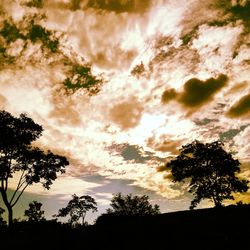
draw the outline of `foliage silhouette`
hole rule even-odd
[[[28,221],[31,222],[37,222],[44,221],[45,219],[44,215],[44,211],[42,209],[41,211],[42,203],[36,201],[32,201],[34,202],[29,203],[29,209],[26,209],[24,212],[24,216],[28,217]]]
[[[151,205],[149,201],[149,197],[146,195],[140,196],[134,195],[136,196],[132,196],[132,194],[126,195],[122,195],[121,193],[117,193],[112,197],[110,206],[112,207],[107,209],[107,214],[122,215],[137,215],[141,216],[148,215],[155,215],[160,213],[159,206],[157,205]]]
[[[70,215],[70,217],[69,221],[72,225],[76,225],[81,217],[82,219],[82,224],[83,226],[85,222],[84,221],[86,213],[91,210],[92,212],[96,212],[97,210],[97,204],[94,198],[88,195],[84,195],[79,197],[75,194],[71,196],[73,197],[72,198],[68,203],[66,207],[59,209],[58,214],[54,216],[59,217],[65,217],[69,215]]]
[[[225,199],[234,199],[231,193],[234,192],[246,192],[248,189],[248,180],[241,180],[234,174],[240,171],[240,162],[232,157],[231,153],[227,153],[223,148],[223,143],[219,141],[204,144],[198,141],[193,141],[192,143],[182,146],[180,153],[177,157],[166,164],[167,168],[171,168],[173,179],[174,182],[178,182],[188,179],[190,180],[189,187],[189,192],[195,195],[190,207],[192,210],[203,199],[211,199],[214,203],[216,207],[222,206],[222,201]]]
[[[45,152],[36,147],[32,147],[31,143],[39,138],[42,134],[43,128],[24,114],[22,114],[17,118],[5,111],[0,111],[0,139],[1,137],[0,146],[0,190],[3,201],[8,211],[8,223],[11,227],[13,223],[13,208],[16,204],[27,187],[35,183],[41,183],[47,190],[57,177],[58,172],[63,173],[65,172],[65,168],[69,163],[67,159],[63,156],[53,154],[51,151]],[[9,179],[13,178],[14,175],[20,179],[13,194],[8,197],[8,189]]]
[[[2,214],[6,211],[4,209],[0,207],[0,226],[6,225],[6,221],[3,219]]]

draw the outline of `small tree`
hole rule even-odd
[[[25,210],[24,212],[24,216],[28,217],[28,221],[31,222],[37,222],[44,221],[45,219],[44,215],[44,211],[42,209],[41,211],[42,203],[36,201],[32,201],[34,202],[29,203],[29,209]]]
[[[116,193],[118,194],[114,194],[110,204],[111,208],[108,208],[107,211],[108,214],[123,215],[137,215],[141,216],[148,215],[155,215],[160,213],[160,210],[158,205],[151,205],[149,201],[149,197],[145,195],[141,196],[132,196],[132,194],[127,195],[123,195],[120,193]]]
[[[232,157],[231,153],[227,153],[223,148],[223,143],[218,141],[204,144],[198,141],[195,141],[180,148],[180,153],[177,157],[165,165],[172,170],[173,182],[179,182],[186,179],[190,180],[189,188],[189,192],[195,195],[190,207],[192,210],[203,199],[211,199],[217,207],[221,206],[224,199],[234,199],[231,192],[246,192],[248,189],[248,180],[241,180],[234,174],[240,171],[240,162]]]
[[[79,198],[75,193],[73,196],[72,194],[72,199],[68,202],[67,206],[64,208],[59,209],[58,214],[57,213],[56,217],[65,217],[69,215],[70,215],[69,223],[74,224],[78,222],[81,217],[82,219],[82,225],[84,225],[85,216],[88,211],[96,212],[97,210],[97,204],[94,198],[88,195],[80,196]]]
[[[36,140],[41,136],[43,130],[41,126],[37,124],[30,118],[23,114],[21,114],[19,118],[14,117],[9,113],[5,111],[0,111],[0,188],[0,192],[4,203],[8,211],[8,223],[11,227],[13,223],[13,207],[16,205],[26,188],[34,183],[40,183],[47,189],[49,189],[51,184],[57,177],[58,172],[63,173],[65,172],[65,168],[69,163],[65,157],[63,156],[56,155],[49,151],[45,152],[36,147],[32,147],[31,143]],[[15,176],[20,178],[13,194],[7,193],[8,189],[9,179],[13,178],[14,174],[20,174]]]

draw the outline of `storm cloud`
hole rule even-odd
[[[186,82],[184,84],[183,91],[178,93],[173,89],[169,89],[165,91],[162,95],[162,101],[163,103],[167,103],[172,100],[175,100],[184,106],[188,108],[197,108],[212,100],[214,95],[225,86],[228,80],[227,76],[223,74],[222,74],[217,77],[218,78],[213,78],[213,77],[203,81],[197,78],[192,78]]]

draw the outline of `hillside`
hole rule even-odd
[[[249,245],[250,225],[250,205],[242,206],[230,206],[218,209],[201,209],[161,214],[151,217],[119,217],[103,215],[98,219],[96,225],[71,229],[54,222],[48,222],[36,225],[23,224],[18,227],[11,233],[5,230],[1,231],[1,244],[6,245],[10,248],[39,249],[91,249],[95,248],[108,249],[142,249],[146,247],[164,249],[248,249]]]

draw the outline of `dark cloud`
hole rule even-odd
[[[152,158],[153,154],[154,153],[148,152],[144,152],[142,148],[136,145],[133,145],[125,144],[122,150],[121,155],[124,159],[126,161],[131,161],[131,160],[137,163],[144,163],[148,161]]]
[[[52,53],[58,52],[59,43],[59,39],[55,35],[55,31],[49,30],[38,24],[41,20],[45,18],[43,15],[25,15],[20,22],[16,23],[11,18],[7,18],[3,20],[2,26],[0,32],[1,37],[5,40],[6,44],[8,45],[15,41],[19,39],[23,40],[25,43],[24,47],[28,46],[28,42],[35,43],[41,43],[41,49],[47,49]]]
[[[218,0],[217,3],[217,5],[225,11],[225,14],[230,14],[229,18],[227,18],[231,21],[235,21],[240,20],[244,23],[246,28],[249,29],[250,27],[250,20],[249,16],[250,10],[250,1],[248,0],[241,1],[241,0],[232,1],[224,0]]]
[[[244,96],[239,100],[231,107],[227,113],[228,116],[232,118],[235,118],[243,116],[248,116],[249,118],[250,110],[250,94],[248,94]]]
[[[104,0],[106,1],[100,0],[88,0],[86,6],[92,8],[99,9],[97,10],[113,11],[117,13],[129,12],[136,13],[141,13],[145,12],[150,8],[152,0],[149,0]],[[74,0],[71,2],[76,2],[76,5],[78,2],[80,6],[79,0]]]
[[[54,30],[50,30],[40,25],[41,20],[45,20],[45,15],[39,14],[30,14],[24,15],[21,20],[16,20],[11,17],[8,14],[4,13],[0,21],[0,64],[2,70],[6,66],[19,64],[20,65],[28,60],[32,61],[34,64],[34,59],[40,62],[59,53],[59,47],[60,39],[58,33]],[[39,51],[32,46],[32,44],[39,45]]]
[[[141,103],[134,97],[133,97],[128,100],[119,103],[113,106],[110,110],[110,116],[111,120],[117,124],[122,130],[126,130],[137,126],[141,118],[143,110],[143,107]]]
[[[43,6],[43,0],[31,0],[29,1],[28,1],[24,4],[29,7],[42,8]]]
[[[164,91],[162,95],[162,99],[161,99],[163,103],[167,103],[172,100],[176,98],[177,97],[177,93],[175,89],[171,88],[172,89],[168,89]]]
[[[193,78],[189,80],[184,84],[184,88],[182,92],[178,93],[173,89],[169,89],[165,91],[164,92],[162,96],[162,100],[164,104],[171,100],[175,100],[177,101],[186,107],[191,108],[196,108],[201,106],[211,100],[215,93],[225,86],[228,80],[228,76],[222,74],[215,78],[210,78],[204,81],[201,80],[197,78]]]
[[[67,78],[64,80],[63,84],[66,90],[70,91],[73,93],[78,90],[82,89],[86,90],[89,95],[94,95],[98,93],[101,89],[101,87],[103,83],[103,79],[100,78],[102,77],[96,77],[96,76],[92,74],[92,70],[90,66],[86,64],[84,65],[77,64],[73,64],[67,74]]]
[[[242,126],[238,129],[231,129],[227,131],[219,133],[219,137],[221,141],[227,141],[232,139],[241,132],[245,130],[244,129],[248,127],[250,125],[245,125],[243,126]]]
[[[131,73],[132,75],[138,78],[143,75],[143,74],[145,71],[145,67],[142,61],[141,64],[136,65],[132,70]]]
[[[180,94],[179,98],[179,102],[188,107],[196,107],[201,105],[209,101],[213,96],[219,90],[226,85],[228,78],[226,75],[220,74],[217,79],[213,78],[210,78],[204,81],[200,80],[196,78],[193,78],[187,81],[184,85],[184,91]]]
[[[107,149],[111,152],[116,154],[117,155],[121,155],[125,161],[132,161],[136,163],[145,163],[149,161],[165,162],[165,160],[166,159],[155,156],[155,154],[149,151],[145,151],[142,147],[140,147],[137,145],[131,145],[127,143],[123,143],[125,144],[114,144],[108,147]]]
[[[184,33],[181,37],[181,38],[183,45],[187,45],[194,39],[198,37],[198,26],[196,26],[196,27],[187,33]]]

